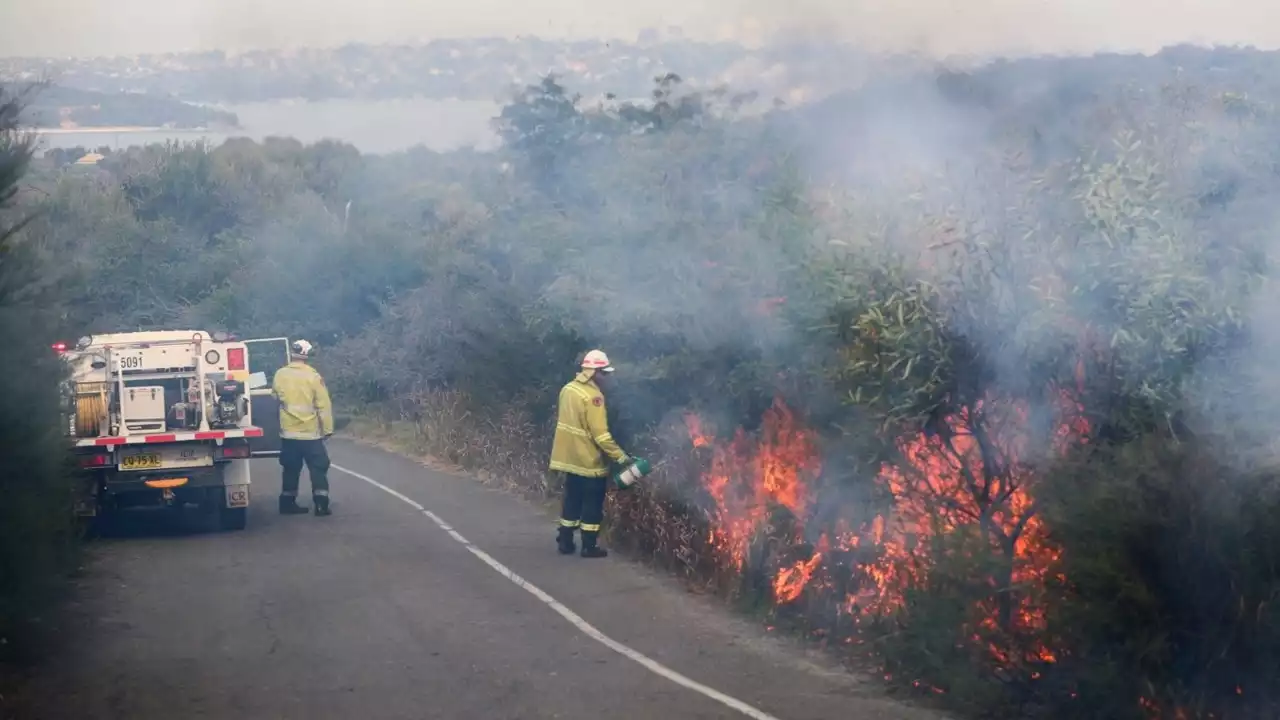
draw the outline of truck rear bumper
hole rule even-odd
[[[104,470],[94,478],[86,478],[86,484],[76,503],[76,514],[82,516],[97,515],[100,508],[110,511],[214,504],[230,508],[247,507],[249,503],[249,479],[246,461],[233,461],[209,467],[161,469],[131,472],[123,472],[112,469]]]
[[[104,491],[110,495],[168,489],[175,490],[224,486],[223,474],[219,466],[195,468],[175,468],[133,472],[109,472],[105,478]]]

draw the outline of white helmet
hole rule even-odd
[[[595,370],[600,372],[611,373],[615,370],[611,365],[607,355],[601,350],[595,349],[590,351],[585,355],[581,365],[583,369]]]
[[[309,358],[314,350],[314,346],[308,341],[304,339],[294,340],[291,346],[290,351],[293,356],[303,358]]]

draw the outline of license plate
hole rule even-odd
[[[121,471],[135,471],[160,469],[173,470],[213,466],[212,447],[197,443],[177,443],[158,446],[152,445],[124,450],[127,454],[121,454],[119,465]]]
[[[141,453],[121,457],[120,468],[123,470],[137,470],[159,468],[162,464],[161,455],[157,453]]]
[[[227,507],[234,508],[247,507],[249,503],[249,486],[245,485],[239,485],[235,486],[226,486],[226,501]]]

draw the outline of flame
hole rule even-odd
[[[1035,503],[1033,467],[1027,462],[1029,414],[1023,403],[991,396],[942,419],[936,430],[903,437],[894,442],[902,460],[882,466],[877,479],[894,499],[892,509],[855,528],[844,518],[828,528],[808,558],[781,564],[772,581],[773,598],[779,606],[797,601],[808,589],[830,589],[833,571],[852,573],[854,590],[842,600],[843,611],[854,618],[889,615],[902,611],[907,590],[924,584],[935,561],[936,540],[965,528],[974,529],[1004,561],[1001,576],[985,579],[992,592],[975,606],[972,639],[986,648],[992,659],[1001,664],[1056,662],[1057,655],[1042,638],[1047,624],[1040,597],[1048,580],[1063,579],[1055,571],[1061,552],[1052,541]],[[821,471],[816,434],[802,426],[781,399],[775,399],[754,439],[740,429],[729,443],[717,443],[694,414],[684,418],[694,447],[712,453],[701,483],[710,500],[708,543],[726,566],[742,572],[753,540],[762,535],[798,548],[806,545],[805,525],[815,504],[814,492]],[[1051,452],[1060,453],[1088,437],[1089,426],[1078,403],[1065,391],[1055,393],[1058,422],[1051,439]]]
[[[735,570],[743,569],[751,539],[766,526],[776,508],[785,508],[796,520],[803,519],[808,501],[808,487],[821,471],[821,464],[817,459],[816,434],[802,427],[780,399],[765,412],[758,442],[753,442],[740,428],[731,444],[717,445],[704,431],[696,416],[686,415],[686,424],[695,448],[710,448],[713,452],[709,469],[703,476],[703,486],[713,502],[712,525],[708,540]]]
[[[1019,429],[1028,427],[1029,417],[1025,404],[988,397],[943,419],[937,432],[901,438],[896,443],[903,462],[883,465],[880,478],[895,500],[887,532],[876,529],[885,555],[870,571],[878,590],[869,604],[873,612],[888,613],[900,609],[905,590],[922,583],[933,561],[931,539],[966,527],[977,528],[982,538],[1003,561],[1003,577],[987,578],[994,591],[974,609],[981,619],[976,623],[986,637],[1003,637],[1004,642],[990,641],[987,648],[994,659],[1005,666],[1016,662],[1011,647],[1016,637],[1035,638],[1046,628],[1045,610],[1036,598],[1052,575],[1062,552],[1051,541],[1032,494],[1035,474],[1023,459],[1028,453],[1029,437]],[[1052,436],[1051,450],[1058,454],[1087,437],[1088,423],[1068,393],[1061,392],[1056,395],[1059,422]],[[1020,653],[1023,661],[1050,663],[1058,658],[1043,642],[1034,641]]]
[[[812,578],[813,574],[822,558],[822,553],[816,553],[808,560],[800,562],[779,572],[773,584],[775,600],[780,604],[791,603],[799,597]]]

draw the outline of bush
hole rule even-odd
[[[1075,678],[1080,718],[1087,710],[1117,717],[1134,714],[1132,705],[1116,699],[1140,695],[1155,707],[1180,708],[1192,716],[1262,717],[1272,714],[1280,701],[1271,680],[1280,670],[1280,616],[1272,605],[1280,584],[1274,569],[1280,554],[1280,538],[1273,519],[1280,508],[1280,484],[1272,468],[1246,472],[1223,462],[1197,441],[1178,442],[1158,433],[1115,448],[1101,449],[1047,476],[1045,495],[1052,509],[1049,521],[1065,550],[1061,571],[1071,581],[1056,597],[1052,617],[1071,650],[1064,663]]]
[[[47,280],[48,273],[35,246],[16,235],[28,218],[13,206],[19,193],[19,183],[31,155],[31,139],[16,130],[20,98],[0,96],[0,336],[6,338],[0,357],[9,370],[0,377],[0,489],[5,499],[0,505],[0,664],[26,659],[37,649],[30,621],[35,614],[45,610],[74,558],[75,535],[72,515],[69,458],[61,430],[59,388],[64,367],[51,347],[57,339],[56,290]]]

